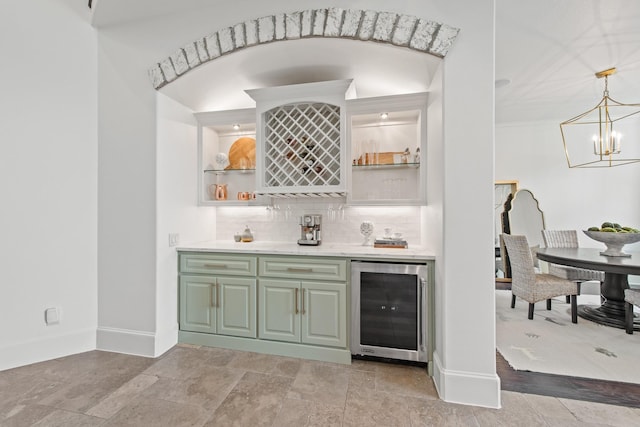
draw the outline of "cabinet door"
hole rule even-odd
[[[217,299],[218,303],[217,312],[217,334],[236,336],[256,338],[256,279],[228,277],[217,277]]]
[[[326,346],[346,347],[346,283],[314,282],[302,282],[301,287],[302,292],[301,313],[302,342]]]
[[[299,314],[300,300],[299,290],[300,282],[288,280],[277,280],[261,279],[259,283],[259,337],[263,339],[296,342],[300,342],[300,318]]]
[[[215,278],[210,276],[194,276],[184,275],[180,277],[180,329],[187,331],[211,333],[216,333],[215,300]]]

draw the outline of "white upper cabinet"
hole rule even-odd
[[[355,99],[352,80],[332,81],[255,89],[246,91],[256,102],[256,108],[195,113],[198,124],[198,205],[262,205],[270,203],[272,197],[339,197],[350,205],[426,205],[426,125],[427,93],[422,93]]]
[[[246,91],[256,102],[256,193],[277,197],[343,197],[347,191],[347,160],[345,123],[346,119],[346,98],[353,95],[352,80],[339,80],[250,90]]]
[[[424,158],[426,151],[426,121],[427,93],[414,94],[347,100],[347,139],[349,143],[349,190],[346,203],[354,205],[426,205],[426,174]]]

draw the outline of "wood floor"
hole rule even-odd
[[[636,384],[602,380],[524,371],[517,371],[512,368],[500,353],[496,351],[496,364],[497,372],[501,380],[501,390],[563,398],[610,404],[631,407],[640,408],[640,384]],[[510,283],[496,282],[496,289],[510,290]]]
[[[497,373],[501,380],[501,386],[502,390],[524,393],[595,402],[631,407],[640,408],[640,385],[635,384],[550,374],[525,371],[517,371],[511,368],[508,363],[499,352],[496,352]]]

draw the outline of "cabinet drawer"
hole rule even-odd
[[[256,257],[246,256],[240,255],[240,256],[217,254],[186,253],[180,255],[180,273],[200,273],[205,274],[228,275],[256,276],[257,266],[257,261]]]
[[[327,280],[340,281],[346,281],[346,260],[340,259],[307,258],[267,257],[260,257],[259,261],[260,265],[260,276],[289,278]]]

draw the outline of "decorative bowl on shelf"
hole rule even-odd
[[[218,165],[218,170],[223,170],[229,160],[227,154],[221,152],[217,154],[215,158],[216,162]]]
[[[599,254],[606,256],[621,257],[630,257],[631,255],[622,251],[623,245],[634,243],[640,241],[640,233],[633,233],[607,232],[583,230],[587,236],[606,245],[607,249]]]

